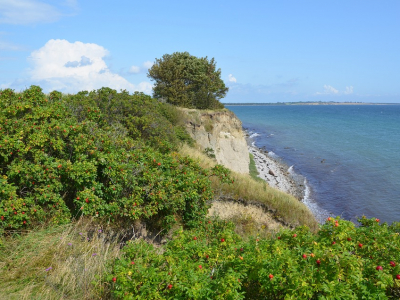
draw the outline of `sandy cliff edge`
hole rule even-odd
[[[189,109],[182,109],[187,116],[186,124],[187,130],[191,136],[203,150],[212,149],[214,155],[218,163],[238,173],[249,174],[249,153],[241,122],[234,113],[228,110],[219,110],[213,111]]]

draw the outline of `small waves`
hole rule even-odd
[[[260,136],[260,134],[256,133],[251,133],[250,131],[249,135],[250,134],[249,138],[252,139],[258,136]]]
[[[269,154],[267,155],[273,158],[279,158],[279,156],[275,153],[272,151],[270,151],[266,154]]]
[[[288,170],[288,172],[291,173],[289,174],[293,176],[294,174],[293,165],[289,167]]]
[[[333,215],[332,214],[320,207],[312,197],[312,191],[310,186],[308,183],[306,178],[304,178],[304,183],[303,183],[305,188],[304,191],[304,196],[302,200],[303,203],[307,206],[314,216],[319,223],[324,223],[326,218]]]

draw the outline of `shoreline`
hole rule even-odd
[[[273,157],[273,153],[255,146],[252,137],[248,131],[244,129],[249,152],[249,153],[253,155],[256,167],[259,174],[258,177],[264,180],[272,187],[282,191],[291,195],[298,199],[299,201],[303,201],[307,194],[305,182],[305,177],[298,175],[293,172],[293,168],[287,165],[278,158]]]
[[[253,139],[254,133],[252,134],[247,130],[243,128],[248,146],[249,153],[253,155],[256,167],[259,173],[258,177],[266,181],[270,186],[293,196],[301,202],[305,204],[319,223],[324,223],[325,219],[330,216],[334,216],[332,214],[320,208],[310,197],[311,190],[305,177],[293,171],[293,166],[289,166],[277,156],[271,151],[255,146],[255,142]]]

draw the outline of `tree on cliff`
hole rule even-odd
[[[187,52],[176,52],[172,54],[166,54],[160,59],[156,59],[155,63],[148,71],[148,77],[155,81],[155,85],[153,89],[153,96],[158,99],[165,101],[174,105],[190,108],[206,109],[209,108],[223,108],[223,104],[218,101],[225,96],[228,90],[221,78],[221,70],[216,68],[216,64],[213,57],[210,61],[207,57],[199,58],[191,55]]]

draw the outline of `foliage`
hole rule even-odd
[[[193,143],[193,141],[185,130],[183,124],[181,124],[181,112],[171,105],[157,101],[149,96],[142,93],[136,92],[131,96],[125,89],[119,93],[112,89],[104,87],[92,92],[83,91],[73,95],[69,95],[63,98],[63,101],[80,123],[81,122],[88,119],[92,120],[93,114],[99,114],[100,118],[96,119],[100,126],[108,125],[114,127],[124,127],[128,136],[134,139],[140,139],[147,144],[165,153],[172,150],[176,150],[181,142]]]
[[[249,173],[252,178],[257,181],[264,182],[264,180],[257,175],[259,175],[254,158],[254,156],[250,153],[249,152],[249,157],[250,161],[249,166]]]
[[[81,99],[82,106],[64,102],[55,91],[47,98],[36,85],[20,94],[14,93],[10,88],[0,92],[0,230],[26,228],[42,222],[65,223],[75,216],[86,215],[97,217],[105,217],[112,221],[120,219],[133,220],[139,219],[144,220],[156,228],[163,228],[166,232],[174,224],[181,221],[188,226],[200,219],[207,213],[208,203],[212,196],[209,177],[215,175],[224,179],[229,177],[227,168],[217,167],[211,170],[205,170],[189,158],[181,156],[175,152],[163,153],[143,145],[144,141],[130,138],[136,130],[138,136],[143,137],[146,131],[132,118],[116,115],[121,123],[113,123],[106,116],[106,109],[117,109],[118,105],[106,107],[105,102],[114,100],[109,95],[118,95],[108,88],[92,93],[104,99],[90,106],[98,99],[94,96],[87,99]],[[77,93],[77,98],[86,96],[86,92]],[[140,98],[147,98],[143,95],[136,95]],[[143,99],[143,104],[151,99]],[[119,96],[127,97],[123,92]],[[128,129],[122,125],[127,124]]]
[[[155,85],[153,89],[155,98],[162,99],[172,104],[189,108],[207,109],[224,108],[219,100],[225,96],[228,90],[221,78],[221,70],[216,68],[216,64],[213,57],[210,61],[207,57],[199,58],[191,55],[187,52],[176,52],[172,54],[166,54],[160,59],[156,59],[155,64],[148,70],[148,77],[155,81]]]
[[[115,297],[123,299],[318,299],[398,299],[400,292],[400,252],[399,222],[392,225],[379,224],[379,220],[361,218],[361,227],[355,227],[352,222],[330,218],[321,228],[317,234],[311,233],[307,227],[299,227],[292,231],[287,229],[280,232],[277,237],[269,239],[254,238],[249,241],[244,241],[234,234],[232,224],[218,221],[200,221],[196,229],[184,231],[180,230],[171,242],[167,243],[163,252],[158,251],[142,241],[133,241],[123,249],[123,257],[116,261],[113,273],[108,276],[108,282],[113,285]]]
[[[212,159],[215,159],[216,158],[215,154],[214,149],[208,147],[203,150],[205,151],[203,151],[206,156]]]
[[[244,205],[249,204],[256,203],[265,209],[274,218],[289,226],[294,227],[301,225],[307,225],[313,233],[318,230],[318,223],[313,215],[306,205],[294,197],[288,194],[271,187],[264,181],[256,181],[247,174],[242,174],[231,172],[231,176],[235,184],[224,184],[216,177],[212,177],[212,189],[217,197],[220,196],[230,199],[239,199],[244,202]],[[212,168],[216,163],[216,161],[206,156],[202,151],[183,145],[179,151],[182,155],[191,157],[204,168]]]

